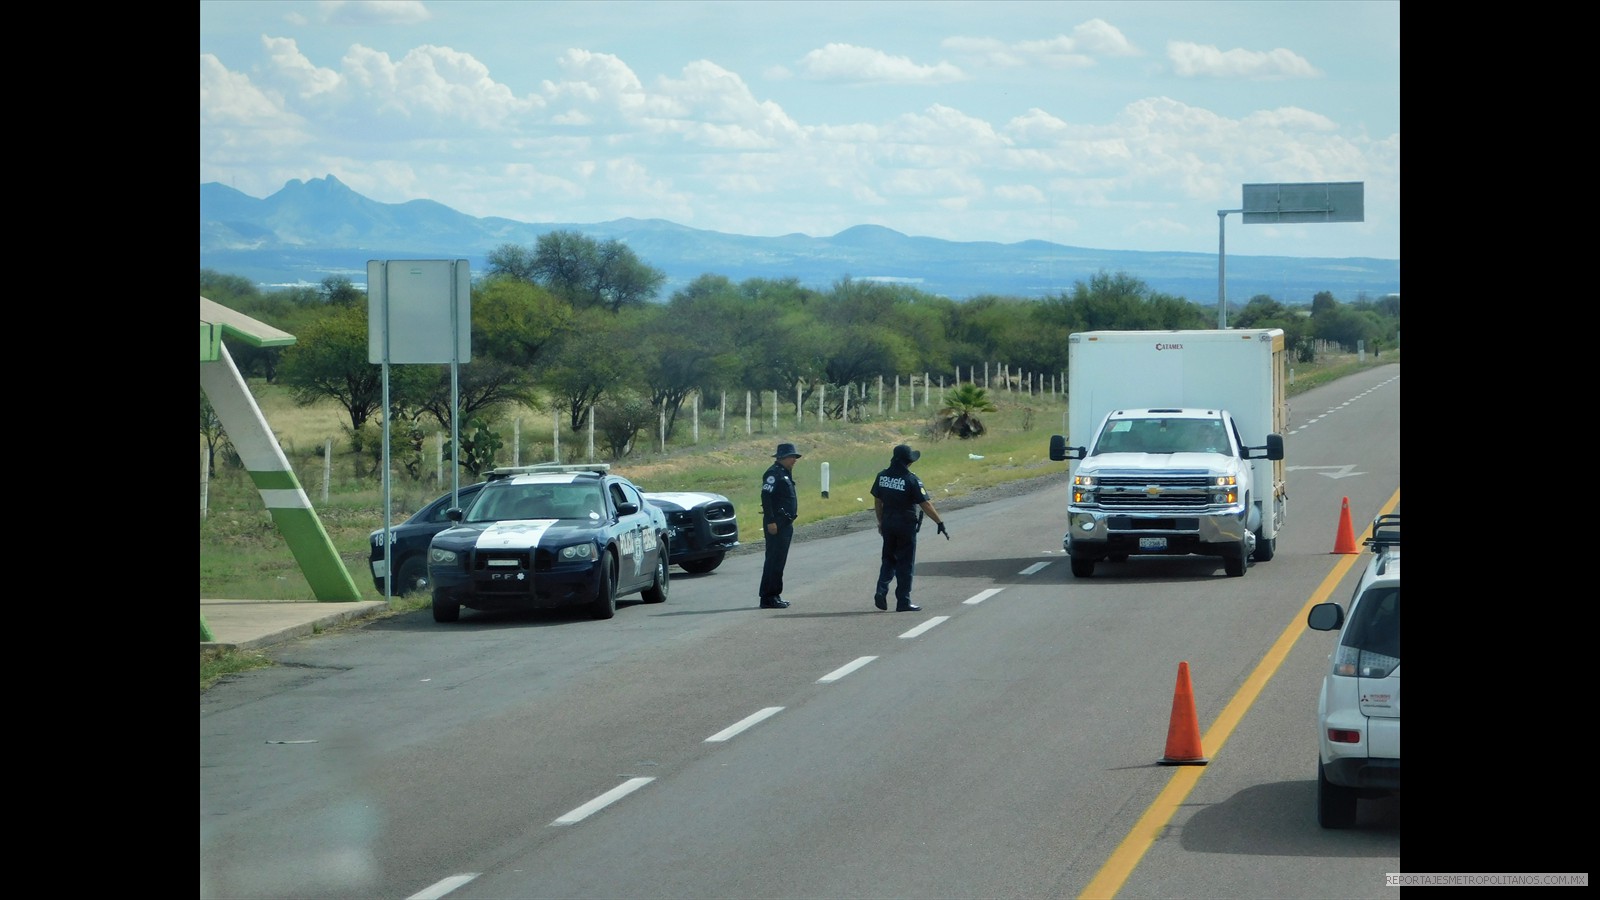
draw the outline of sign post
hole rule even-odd
[[[1276,183],[1243,185],[1243,209],[1218,210],[1219,224],[1218,329],[1226,328],[1225,252],[1225,218],[1228,213],[1243,213],[1243,224],[1294,224],[1328,222],[1364,222],[1364,182],[1334,182],[1330,183]]]
[[[449,364],[451,373],[452,481],[453,505],[459,505],[459,364],[471,362],[471,330],[470,269],[468,259],[451,260],[368,260],[369,362],[382,365],[383,428],[382,433],[385,563],[385,598],[393,597],[395,571],[393,564],[391,526],[392,511],[391,480],[390,364]]]

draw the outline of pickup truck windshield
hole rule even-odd
[[[1231,453],[1225,430],[1219,419],[1182,419],[1150,418],[1146,419],[1116,419],[1108,422],[1095,446],[1094,456],[1109,453],[1159,453],[1200,452]]]

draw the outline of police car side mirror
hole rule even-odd
[[[464,516],[464,510],[457,507],[448,509],[445,513],[445,517],[452,522],[461,522]]]
[[[617,505],[618,514],[623,516],[632,515],[639,511],[639,506],[631,502],[622,502]]]

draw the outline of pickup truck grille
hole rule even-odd
[[[1210,505],[1210,478],[1206,476],[1151,478],[1107,476],[1100,479],[1098,494],[1100,507],[1108,509],[1200,508]]]

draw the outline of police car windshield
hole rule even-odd
[[[603,508],[599,491],[595,485],[576,483],[525,483],[504,482],[486,486],[463,518],[466,523],[513,520],[552,519],[597,519]]]

